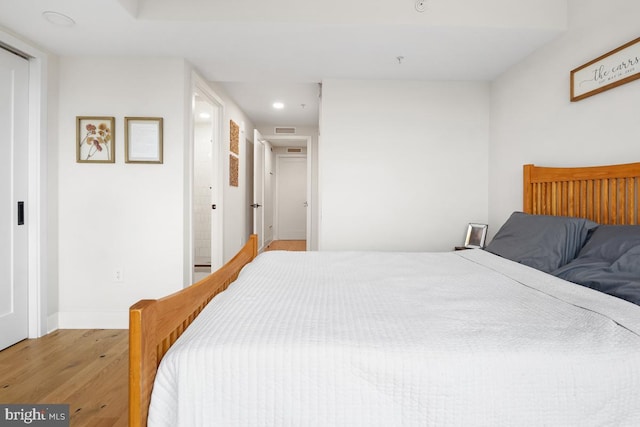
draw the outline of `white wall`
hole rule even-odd
[[[522,164],[532,163],[544,166],[586,166],[640,161],[640,124],[638,104],[640,97],[640,80],[635,81],[574,103],[569,102],[569,77],[570,71],[638,37],[638,18],[640,14],[640,3],[636,0],[612,0],[605,3],[594,0],[569,0],[569,30],[565,34],[536,52],[495,80],[491,87],[491,126],[489,192],[489,234],[493,235],[513,210],[522,210]]]
[[[248,193],[249,186],[246,178],[248,177],[247,167],[249,160],[248,150],[253,150],[253,146],[248,144],[247,140],[252,141],[254,125],[244,113],[226,93],[222,86],[213,82],[209,82],[211,87],[224,103],[223,136],[223,149],[224,171],[223,180],[224,184],[223,197],[224,239],[224,253],[223,257],[225,262],[231,258],[246,242],[252,231],[246,218],[251,214],[249,205],[246,201],[250,199]],[[229,145],[230,141],[229,126],[230,119],[240,126],[239,167],[239,183],[238,187],[229,186]]]
[[[320,250],[349,249],[378,250],[449,250],[462,243],[468,222],[487,222],[487,198],[489,115],[489,84],[478,82],[362,81],[327,80],[323,84],[319,150],[319,195],[321,212],[319,242]]]
[[[181,288],[183,284],[185,169],[186,106],[190,97],[189,89],[190,69],[183,59],[63,57],[59,61],[59,142],[58,146],[59,256],[60,328],[127,327],[129,306],[141,298],[157,298]],[[164,117],[164,164],[124,164],[124,120],[125,116]],[[115,116],[115,164],[96,164],[76,163],[76,116]],[[115,269],[122,269],[123,282],[114,282]]]

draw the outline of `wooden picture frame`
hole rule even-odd
[[[240,129],[239,125],[232,120],[230,120],[230,151],[235,154],[239,156],[239,143]]]
[[[570,72],[570,101],[574,102],[591,96],[640,78],[640,37],[639,37],[575,69]]]
[[[487,224],[469,223],[464,247],[468,248],[484,248],[488,226]]]
[[[115,163],[115,121],[114,117],[76,116],[76,131],[77,135],[76,150],[76,161],[79,163]]]
[[[239,187],[239,158],[230,153],[229,158],[229,185],[235,187]]]
[[[163,164],[163,118],[159,117],[125,117],[125,163],[138,163]]]

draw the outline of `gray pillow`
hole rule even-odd
[[[602,225],[596,229],[580,252],[577,258],[557,270],[553,274],[566,280],[595,289],[640,305],[640,226],[624,225]]]
[[[491,242],[485,249],[490,252],[548,273],[552,272],[575,258],[587,239],[589,232],[597,227],[596,223],[585,219],[559,216],[533,215],[515,211],[499,230]]]
[[[592,234],[584,246],[579,253],[580,258],[593,258],[613,262],[619,258],[632,248],[640,245],[640,225],[600,225]]]

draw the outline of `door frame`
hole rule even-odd
[[[28,337],[37,338],[58,327],[57,316],[48,316],[48,288],[50,284],[48,274],[48,228],[47,201],[48,197],[47,182],[47,150],[50,145],[47,136],[47,101],[48,55],[14,36],[0,30],[0,41],[8,50],[12,50],[28,59],[29,73],[28,119],[29,123],[28,138],[28,203],[27,207],[28,231]]]
[[[211,266],[213,272],[223,265],[224,234],[223,219],[224,206],[223,201],[223,185],[224,167],[222,155],[225,103],[211,88],[206,81],[197,72],[192,71],[189,113],[190,120],[189,133],[187,180],[188,185],[186,206],[187,216],[185,238],[186,242],[185,251],[186,255],[184,275],[184,285],[189,286],[194,281],[194,264],[195,256],[193,244],[193,219],[194,211],[193,207],[194,139],[194,133],[195,120],[193,107],[195,94],[197,93],[211,103],[214,109],[213,119],[213,131],[212,166],[214,170],[214,183],[212,187],[212,200],[215,200],[217,215],[212,215],[212,243]],[[213,238],[214,234],[217,238]]]
[[[253,193],[252,211],[253,225],[252,232],[258,236],[258,251],[261,252],[269,242],[265,242],[265,211],[267,204],[265,200],[266,151],[267,141],[264,137],[258,130],[254,128],[253,133]],[[256,182],[259,176],[260,182]],[[271,202],[267,205],[271,206]]]
[[[314,186],[312,180],[314,176],[313,171],[314,158],[313,155],[315,148],[312,137],[307,135],[262,135],[268,141],[306,140],[307,174],[306,190],[307,194],[307,201],[308,205],[307,209],[306,250],[309,251],[315,247],[314,237],[318,234],[314,232],[313,227],[315,227],[314,215],[315,209],[315,195],[313,190]]]

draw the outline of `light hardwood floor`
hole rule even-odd
[[[278,240],[276,241],[272,241],[265,249],[265,251],[274,250],[299,251],[306,251],[306,240]]]
[[[70,426],[75,427],[88,427],[127,426],[128,416],[128,330],[57,330],[39,339],[25,340],[0,352],[0,403],[28,403],[41,404],[66,403],[70,405]]]

